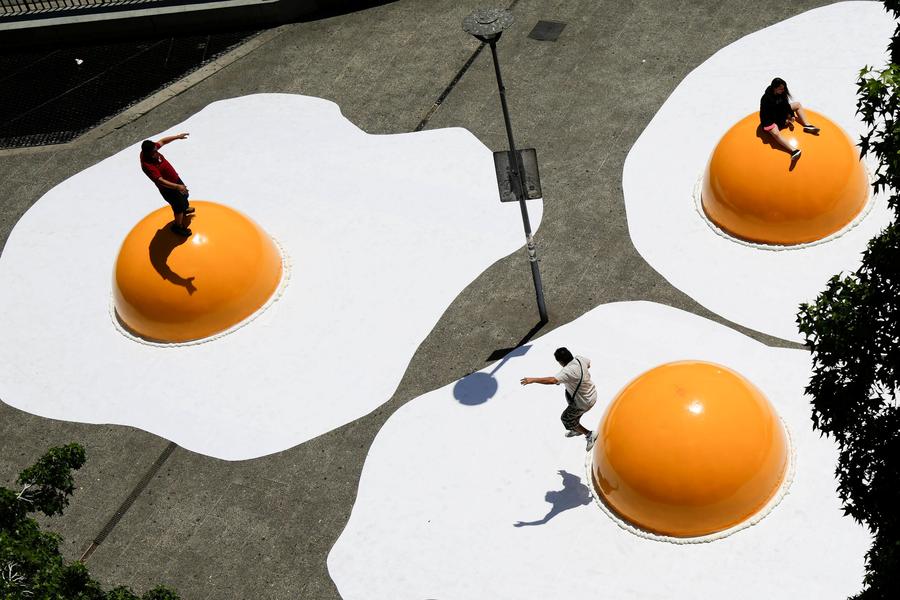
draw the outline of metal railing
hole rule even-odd
[[[0,19],[7,17],[19,17],[31,15],[45,16],[55,13],[71,13],[83,10],[89,10],[93,11],[107,9],[119,10],[132,7],[139,8],[165,4],[173,4],[172,0],[0,0]],[[180,4],[193,3],[189,0]]]

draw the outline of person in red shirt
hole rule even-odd
[[[143,141],[141,145],[140,161],[142,170],[155,184],[163,197],[172,208],[174,215],[174,222],[171,227],[172,232],[188,238],[192,233],[185,222],[185,217],[193,214],[195,210],[188,202],[189,191],[173,167],[158,150],[163,146],[173,141],[188,138],[188,132],[176,135],[164,137],[156,142],[149,140]]]

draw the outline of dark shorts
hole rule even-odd
[[[580,423],[581,416],[588,411],[579,409],[573,404],[569,403],[561,415],[561,420],[566,430],[575,430]]]
[[[188,194],[183,194],[179,191],[175,189],[159,187],[159,190],[161,194],[166,201],[172,208],[174,214],[178,214],[183,213],[189,207]],[[181,181],[177,183],[184,185]]]

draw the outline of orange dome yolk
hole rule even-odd
[[[704,536],[736,526],[760,511],[777,492],[788,470],[789,446],[782,423],[763,394],[745,378],[726,367],[706,362],[685,361],[665,364],[648,371],[629,383],[615,398],[604,415],[592,456],[593,486],[607,505],[625,520],[648,532],[675,537]]]
[[[749,115],[732,127],[722,138],[712,153],[702,184],[702,207],[709,219],[721,229],[737,238],[765,244],[790,245],[812,242],[829,236],[852,222],[865,206],[869,197],[868,179],[855,145],[839,126],[820,114],[806,110],[808,118],[822,130],[818,135],[804,133],[800,124],[795,122],[793,131],[784,128],[780,133],[793,147],[802,149],[802,156],[796,161],[761,128],[757,112]]]
[[[127,329],[146,339],[164,342],[184,342],[212,336],[236,325],[263,307],[278,287],[282,276],[282,256],[275,243],[258,225],[236,210],[212,202],[196,201],[191,203],[196,212],[189,225],[193,233],[188,238],[177,235],[170,230],[172,215],[170,208],[162,208],[148,215],[131,230],[121,247],[115,269],[113,286],[114,304],[118,318]]]

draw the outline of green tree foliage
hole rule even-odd
[[[867,526],[874,539],[868,554],[863,590],[855,598],[864,599],[900,598],[900,407],[900,228],[900,50],[900,27],[896,29],[889,48],[892,63],[881,71],[866,67],[860,73],[858,111],[869,129],[860,142],[863,154],[873,154],[879,163],[873,184],[876,192],[886,193],[895,220],[869,243],[859,269],[851,274],[834,276],[813,304],[802,304],[797,321],[813,357],[813,374],[806,391],[812,398],[814,428],[834,438],[839,446],[838,491],[846,514]],[[887,0],[883,3],[894,18],[900,17],[900,1]]]
[[[59,551],[60,539],[58,535],[40,530],[38,523],[28,515],[39,512],[47,516],[62,515],[74,490],[73,472],[81,468],[85,461],[85,450],[78,443],[52,448],[32,466],[22,471],[17,480],[18,490],[0,487],[0,600],[179,600],[177,594],[161,585],[139,597],[127,588],[119,586],[105,593],[97,582],[91,578],[85,565],[80,562],[65,563]]]

